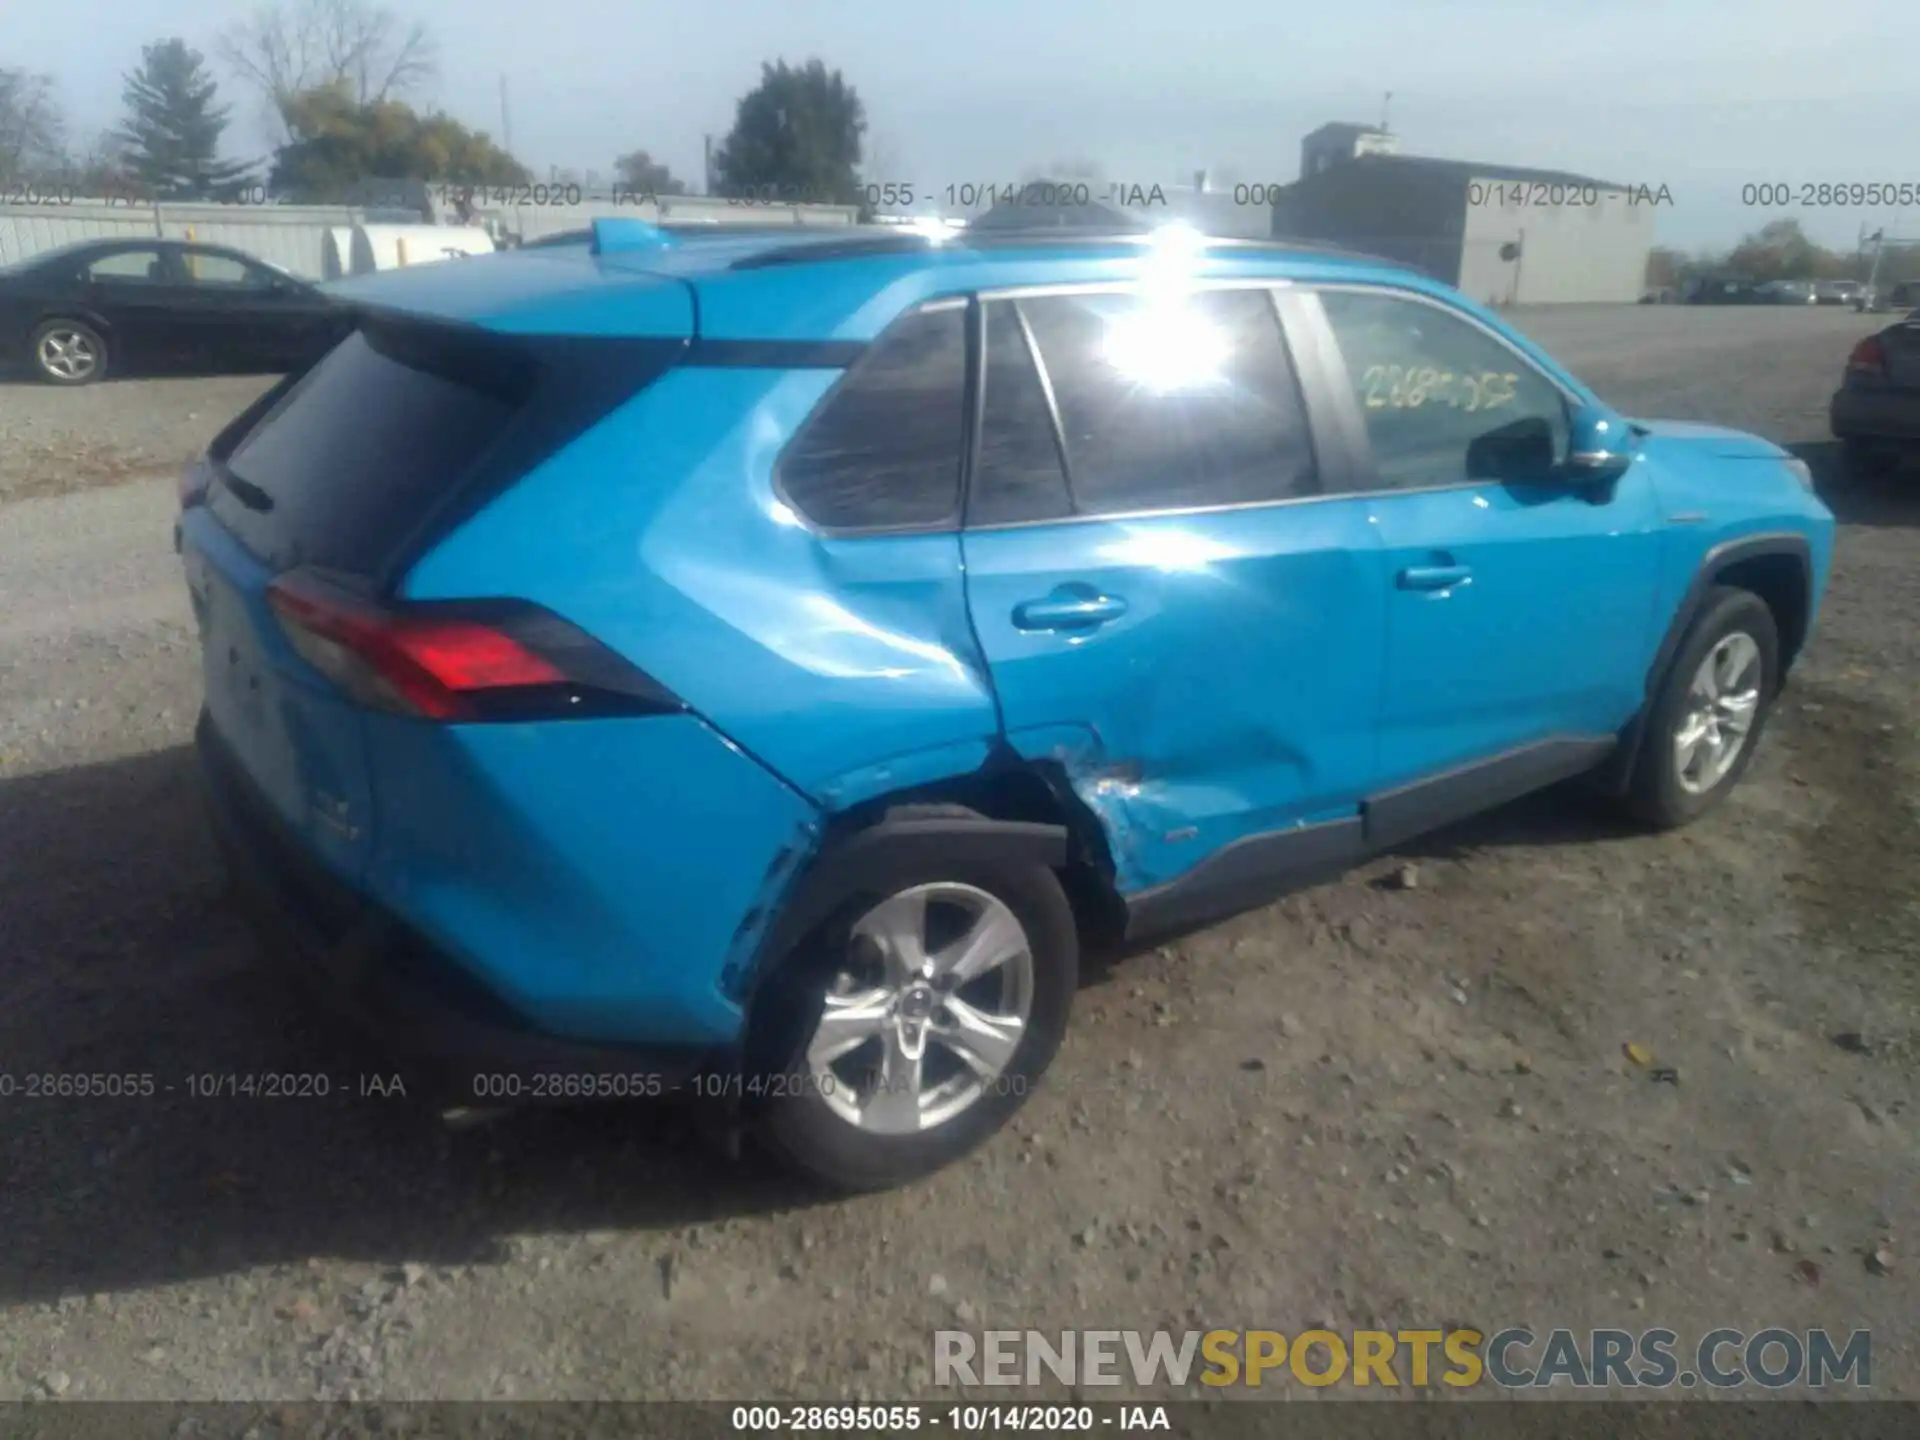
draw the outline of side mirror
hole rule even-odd
[[[1610,412],[1593,407],[1579,407],[1570,416],[1570,444],[1564,467],[1567,478],[1577,485],[1601,485],[1619,478],[1631,464],[1630,434],[1626,422]]]
[[[1552,484],[1557,465],[1552,428],[1543,417],[1529,416],[1476,436],[1467,447],[1466,472],[1469,478],[1505,484]]]

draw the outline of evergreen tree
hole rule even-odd
[[[863,194],[858,172],[866,123],[863,102],[838,70],[829,70],[820,59],[811,59],[803,65],[763,64],[761,83],[738,101],[735,124],[715,159],[720,194],[788,202],[859,204]]]
[[[215,104],[216,83],[204,70],[202,56],[176,37],[145,46],[140,69],[126,76],[122,95],[128,113],[119,137],[125,147],[124,159],[128,172],[143,187],[161,199],[222,198],[246,180],[250,166],[218,160],[219,140],[226,127],[229,107]]]

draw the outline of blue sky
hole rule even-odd
[[[1794,214],[1823,242],[1852,245],[1862,223],[1920,238],[1920,210],[1744,208],[1743,184],[1865,182],[1920,185],[1920,5],[1911,0],[1831,0],[1814,10],[1789,0],[1618,0],[1604,7],[1559,0],[1379,0],[1367,6],[1280,7],[1254,0],[979,0],[943,5],[884,4],[877,0],[730,0],[651,6],[616,0],[394,0],[391,9],[427,24],[439,40],[440,76],[420,96],[500,138],[499,77],[508,75],[514,149],[529,166],[608,170],[615,153],[644,147],[690,178],[699,175],[702,133],[723,134],[763,60],[821,58],[842,69],[867,102],[871,178],[936,190],[950,183],[1005,183],[1053,161],[1087,157],[1120,184],[1178,181],[1204,166],[1232,181],[1289,181],[1297,176],[1299,137],[1325,120],[1378,121],[1385,90],[1404,152],[1571,170],[1629,184],[1667,185],[1675,201],[1658,212],[1659,241],[1689,248],[1729,243],[1767,219]],[[51,72],[78,135],[88,135],[118,120],[120,79],[148,40],[178,35],[209,54],[217,31],[255,8],[256,0],[6,0],[0,62]],[[257,153],[266,144],[250,100],[226,86],[237,103],[232,150]]]

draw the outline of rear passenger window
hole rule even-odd
[[[1121,293],[1035,297],[1017,302],[1032,331],[1064,436],[1069,490],[1078,513],[1095,515],[1273,501],[1315,492],[1316,474],[1305,411],[1270,295],[1263,289],[1201,290],[1168,299]]]
[[[779,484],[792,505],[815,524],[834,529],[883,529],[927,526],[953,521],[958,505],[965,395],[966,348],[964,303],[919,309],[895,322],[841,380],[789,447],[778,467]]]
[[[97,259],[86,267],[86,277],[93,283],[118,285],[127,284],[164,283],[167,279],[165,263],[159,251],[151,249],[138,249],[117,252]]]
[[[1056,519],[1073,513],[1054,425],[1018,312],[1010,301],[985,306],[986,334],[980,448],[974,467],[968,514],[968,525],[1008,524]]]

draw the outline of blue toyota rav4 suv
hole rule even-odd
[[[271,948],[476,1103],[684,1090],[735,1098],[728,1111],[790,1164],[840,1187],[881,1187],[933,1169],[986,1138],[1019,1106],[1062,1042],[1081,953],[1195,927],[1519,793],[1579,775],[1659,827],[1694,819],[1737,782],[1816,613],[1833,529],[1803,464],[1748,434],[1620,417],[1525,338],[1446,287],[1388,263],[1287,246],[1156,236],[799,232],[697,238],[615,220],[578,243],[349,281],[359,329],[232,423],[188,477],[180,538],[205,656],[200,746],[233,871],[279,938]]]

